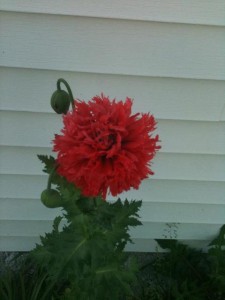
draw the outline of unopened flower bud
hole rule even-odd
[[[62,90],[56,90],[53,94],[51,98],[51,105],[54,111],[58,114],[65,114],[68,112],[70,104],[70,99],[69,95],[66,91]]]
[[[62,206],[62,203],[61,198],[59,192],[53,189],[47,189],[43,191],[41,195],[41,200],[44,205],[49,208],[54,208]]]

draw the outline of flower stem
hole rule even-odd
[[[72,258],[72,257],[75,253],[87,240],[86,238],[82,240],[77,246],[74,250],[70,258]]]
[[[86,238],[84,239],[78,244],[74,250],[74,252],[73,250],[70,256],[69,254],[69,256],[66,260],[59,272],[58,274],[58,278],[59,277],[61,273],[62,273],[64,269],[67,265],[70,260],[74,255],[79,248],[88,240]]]
[[[49,175],[49,176],[47,184],[47,190],[50,190],[51,186],[51,184],[52,178],[55,173],[56,167],[54,167],[51,171]]]
[[[99,274],[113,272],[117,270],[115,268],[111,268],[109,269],[101,269],[96,271],[96,274]]]
[[[72,106],[73,111],[75,108],[74,103],[74,99],[71,88],[70,87],[66,80],[65,80],[62,78],[61,78],[57,80],[57,89],[60,90],[61,90],[60,84],[62,83],[66,86],[68,93],[70,97],[70,101]]]

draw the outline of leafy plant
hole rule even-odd
[[[57,88],[51,99],[51,105],[55,112],[64,114],[63,119],[64,127],[53,141],[53,150],[58,153],[56,158],[40,155],[39,159],[45,164],[44,170],[49,176],[47,187],[41,194],[41,201],[49,208],[62,207],[62,215],[55,218],[52,231],[41,237],[41,241],[27,256],[25,260],[16,271],[9,269],[0,276],[0,300],[7,300],[129,300],[221,300],[225,299],[225,224],[221,229],[219,235],[211,242],[207,253],[186,246],[177,241],[177,223],[168,223],[163,236],[171,239],[157,240],[158,244],[168,252],[154,258],[148,263],[138,269],[136,261],[124,251],[126,244],[131,241],[129,227],[140,225],[138,213],[142,201],[118,201],[111,203],[105,201],[108,192],[115,196],[132,187],[137,188],[142,180],[153,173],[149,165],[159,148],[159,135],[151,136],[157,124],[152,114],[139,114],[131,115],[132,100],[128,98],[123,102],[110,99],[102,94],[93,98],[88,103],[74,99],[68,83],[63,79],[58,79]],[[61,89],[61,83],[67,87],[67,93]],[[61,224],[65,218],[66,225]],[[71,103],[72,111],[68,112]]]
[[[47,293],[45,298],[43,297],[46,291],[47,287],[47,273],[41,273],[36,269],[32,266],[28,264],[28,261],[25,262],[20,262],[19,269],[15,270],[8,267],[4,271],[0,279],[0,300],[32,300],[49,299],[53,300],[54,298],[51,299]]]
[[[218,298],[219,299],[224,299],[225,297],[225,225],[223,225],[220,230],[219,235],[209,244],[210,248],[209,247],[208,253],[211,264],[211,272],[209,275],[211,287],[215,292],[215,294]]]
[[[63,122],[64,126],[60,133],[55,135],[53,142],[53,151],[57,152],[56,158],[40,155],[39,159],[45,164],[44,172],[49,173],[47,188],[41,193],[41,201],[46,207],[51,208],[62,207],[63,215],[55,218],[52,231],[41,238],[41,242],[29,253],[27,262],[33,265],[35,272],[41,281],[37,287],[39,298],[44,299],[51,297],[55,299],[77,299],[81,300],[110,299],[119,299],[124,296],[132,293],[131,284],[135,279],[136,265],[133,261],[127,262],[127,256],[124,251],[126,244],[131,241],[128,227],[140,225],[137,214],[142,201],[123,201],[119,199],[113,203],[106,202],[106,197],[109,192],[114,196],[128,190],[132,187],[137,189],[142,180],[153,174],[150,162],[161,147],[158,145],[159,135],[152,136],[157,123],[153,115],[149,113],[141,113],[132,114],[132,100],[127,97],[125,101],[111,100],[103,94],[94,97],[88,102],[74,99],[69,84],[61,77],[57,82],[57,89],[51,97],[51,106],[56,113],[63,114]],[[43,285],[45,292],[40,296],[39,289]],[[62,218],[67,221],[66,225],[61,225]],[[66,87],[67,92],[61,89],[61,83]],[[24,291],[24,283],[20,288]],[[70,104],[73,109],[69,112]]]
[[[57,217],[54,221],[52,232],[46,233],[44,237],[41,237],[41,244],[37,245],[35,249],[29,253],[29,258],[33,264],[38,267],[43,274],[47,274],[48,286],[54,290],[56,286],[60,287],[59,293],[67,299],[91,300],[98,299],[119,299],[122,294],[131,294],[130,284],[135,280],[136,265],[133,261],[126,266],[127,256],[124,252],[124,248],[127,242],[131,242],[130,236],[128,231],[130,226],[136,226],[142,223],[137,218],[137,213],[141,205],[141,201],[122,202],[119,198],[116,202],[112,203],[104,201],[99,197],[84,197],[79,190],[74,185],[67,182],[64,178],[53,172],[55,167],[55,163],[53,157],[40,156],[39,157],[45,165],[44,171],[50,174],[54,174],[52,181],[56,186],[56,192],[59,193],[60,205],[63,210],[63,216]],[[67,224],[60,230],[59,227],[63,217],[67,220]]]
[[[223,225],[218,235],[209,245],[208,251],[204,252],[201,250],[194,249],[175,240],[171,239],[167,239],[157,240],[157,241],[161,248],[167,251],[166,253],[159,254],[152,260],[145,264],[140,268],[139,281],[142,287],[138,296],[132,299],[139,300],[151,299],[154,300],[206,300],[208,299],[221,300],[225,299],[225,237],[225,225]],[[146,273],[151,275],[149,276],[146,281]]]
[[[37,246],[35,250],[29,254],[18,270],[14,271],[9,269],[0,277],[0,299],[5,300],[52,300],[93,299],[113,299],[140,300],[183,300],[190,299],[197,300],[208,299],[221,300],[225,299],[225,256],[224,249],[225,241],[224,237],[225,231],[225,225],[221,227],[219,234],[210,244],[207,252],[194,249],[180,243],[176,240],[158,240],[159,245],[168,252],[154,254],[150,261],[139,267],[139,271],[136,275],[137,268],[137,264],[130,258],[134,255],[120,254],[119,250],[117,253],[119,257],[116,260],[117,264],[110,264],[110,269],[102,268],[94,268],[93,265],[98,262],[94,260],[92,266],[90,257],[100,259],[100,254],[95,254],[99,247],[91,251],[83,252],[90,253],[87,260],[82,259],[79,265],[76,260],[76,253],[80,258],[81,252],[77,250],[60,273],[60,267],[67,261],[66,257],[62,256],[59,263],[55,261],[59,255],[68,254],[68,249],[64,251],[55,239],[61,238],[59,227],[62,218],[58,216],[55,220],[52,232],[47,234],[42,239],[42,244]],[[111,262],[109,254],[103,255],[104,262]],[[57,244],[60,248],[56,252],[54,257],[53,249]],[[70,239],[67,240],[66,249],[70,244]],[[74,272],[74,266],[79,268]],[[92,290],[92,296],[88,295]],[[84,267],[80,266],[84,263]],[[116,289],[115,293],[112,289]],[[135,281],[132,280],[137,277]],[[108,288],[107,292],[104,290]]]

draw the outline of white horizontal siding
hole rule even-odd
[[[167,223],[165,226],[165,223],[145,222],[144,226],[137,227],[130,230],[134,238],[148,239],[153,239],[158,236],[163,237],[181,237],[184,239],[189,240],[193,239],[200,240],[204,240],[207,233],[212,237],[214,236],[216,231],[219,230],[220,225],[216,224],[193,224],[191,233],[190,228],[190,224],[186,223]],[[33,220],[0,220],[0,234],[5,237],[10,235],[12,228],[15,228],[14,233],[18,236],[30,237],[33,236],[38,237],[39,235],[51,230],[52,226],[52,220]],[[62,225],[66,223],[62,221]]]
[[[163,142],[162,147],[162,152],[206,154],[224,154],[225,150],[225,139],[224,134],[225,126],[225,122],[206,122],[171,120],[158,120],[158,130],[160,133],[160,137]],[[51,113],[15,112],[17,111],[1,111],[0,114],[1,129],[0,136],[0,145],[11,146],[44,147],[52,147],[52,141],[55,133],[60,133],[62,126],[62,121],[61,116]],[[11,126],[12,119],[14,126]]]
[[[151,21],[172,22],[196,24],[225,25],[225,5],[223,0],[187,0],[189,1],[181,0],[159,0],[155,1],[151,0],[126,0],[121,1],[119,0],[93,0],[63,0],[65,1],[57,0],[41,0],[37,1],[23,0],[0,0],[0,8],[7,11],[28,12],[50,14],[81,16],[124,19],[141,20]]]
[[[133,244],[129,244],[126,249],[129,251],[133,251],[140,252],[140,246],[142,250],[143,249],[144,252],[162,252],[162,251],[156,241],[151,239],[133,239]],[[188,244],[191,247],[195,248],[199,248],[207,250],[207,245],[208,247],[209,241],[207,240],[188,240]],[[187,244],[187,241],[185,240],[178,240],[182,243],[183,243]],[[220,231],[217,231],[217,235],[219,232]],[[22,247],[24,246],[19,246]]]
[[[35,236],[14,236],[10,235],[12,236],[6,236],[8,237],[3,236],[0,238],[1,246],[1,251],[15,251],[15,244],[16,246],[16,251],[28,251],[28,250],[33,248],[36,243],[40,243],[40,238]],[[126,249],[129,251],[133,251],[140,252],[141,250],[147,252],[155,252],[155,251],[159,252],[161,251],[158,246],[155,240],[149,239],[133,239],[133,244],[131,244],[127,245]],[[208,243],[208,241],[194,240],[190,240],[189,239],[188,244],[193,247],[207,247]],[[186,243],[185,239],[183,242]],[[23,241],[22,243],[20,242]]]
[[[224,182],[206,181],[183,180],[179,179],[175,180],[169,179],[157,179],[153,176],[152,178],[144,181],[141,185],[139,190],[131,190],[128,192],[122,194],[123,198],[127,197],[129,199],[145,199],[146,201],[176,203],[189,203],[190,205],[198,203],[201,204],[225,204],[224,194],[225,196],[225,186]],[[23,195],[23,199],[39,199],[41,191],[46,188],[47,181],[47,177],[43,175],[32,175],[10,174],[0,174],[1,192],[4,198],[11,199],[21,199],[21,195]],[[9,186],[9,181],[10,183],[10,189]]]
[[[27,236],[19,236],[10,234],[10,236],[1,236],[0,239],[1,251],[28,251],[34,247],[36,243],[40,243],[40,238],[33,236],[25,237]],[[15,230],[13,227],[12,232]]]
[[[88,99],[102,92],[113,98],[123,99],[127,96],[134,98],[134,111],[153,112],[158,121],[158,132],[162,141],[162,148],[152,165],[155,175],[150,179],[145,180],[138,191],[134,190],[122,194],[121,198],[136,199],[143,199],[143,206],[140,212],[143,226],[130,230],[135,244],[127,246],[127,250],[144,251],[155,251],[156,247],[155,238],[163,238],[174,237],[196,246],[207,245],[208,241],[215,236],[224,222],[225,208],[225,99],[225,38],[225,8],[224,1],[177,1],[153,1],[141,0],[138,4],[134,1],[74,1],[70,0],[28,1],[0,0],[0,34],[1,49],[0,54],[0,91],[0,191],[0,251],[25,251],[31,249],[39,239],[39,235],[50,229],[52,220],[60,210],[46,209],[40,202],[40,193],[47,185],[47,178],[42,172],[42,166],[35,154],[50,154],[54,133],[59,132],[62,125],[60,116],[55,115],[51,110],[49,100],[59,77],[65,78],[71,85],[75,98]]]
[[[223,204],[197,204],[189,205],[189,203],[170,203],[143,201],[142,205],[142,209],[140,213],[141,221],[145,223],[149,221],[159,223],[178,223],[201,224],[211,224],[219,224],[223,223],[224,219],[225,208]],[[56,213],[56,209],[47,209],[42,204],[39,199],[9,199],[0,199],[1,207],[0,216],[1,220],[46,220],[53,219]],[[57,213],[61,210],[57,209]],[[183,212],[185,209],[185,215]]]
[[[56,86],[56,80],[61,77],[65,78],[70,83],[74,93],[74,97],[81,99],[90,99],[94,96],[103,92],[113,98],[124,99],[128,96],[134,99],[134,108],[138,111],[152,111],[160,119],[208,121],[225,121],[225,106],[224,102],[225,88],[224,81],[208,80],[201,80],[170,78],[152,77],[127,76],[70,72],[14,68],[5,68],[0,68],[1,79],[0,84],[1,96],[0,109],[5,110],[39,112],[53,112],[49,104],[50,102],[49,98]],[[14,87],[12,90],[12,81]]]
[[[59,70],[130,75],[190,78],[225,80],[225,74],[225,40],[225,27],[201,26],[196,26],[179,24],[106,19],[74,17],[68,16],[48,15],[2,12],[0,17],[1,21],[1,43],[0,62],[1,66]]]
[[[141,212],[141,216],[142,226],[131,230],[131,234],[133,238],[139,244],[142,239],[142,243],[157,238],[177,238],[189,243],[193,240],[197,240],[202,243],[213,237],[223,223],[225,210],[224,205],[212,205],[194,204],[192,207],[188,204],[182,204],[178,203],[171,205],[170,203],[144,202]],[[52,225],[52,220],[56,214],[61,212],[58,210],[48,210],[42,206],[38,199],[0,199],[1,209],[0,218],[1,216],[0,229],[2,243],[8,236],[10,241],[12,230],[15,237],[26,241],[26,238],[35,238],[38,242],[38,236],[49,231]],[[184,219],[183,215],[183,210],[187,211]],[[134,249],[130,245],[127,249]],[[211,217],[209,225],[209,214]],[[22,250],[27,250],[27,246]]]
[[[157,179],[167,179],[174,180],[178,179],[183,180],[218,181],[225,181],[225,155],[202,155],[196,154],[166,153],[160,152],[156,157],[152,166],[155,173],[154,178]],[[37,175],[42,175],[42,165],[36,157],[37,154],[51,154],[50,149],[33,148],[27,147],[1,147],[0,153],[1,157],[1,167],[0,174]],[[27,164],[24,164],[25,160]]]
[[[142,240],[142,243],[148,243],[150,242],[151,247],[149,251],[156,251],[156,244],[151,242],[156,237],[173,238],[177,238],[182,237],[184,242],[188,240],[190,245],[190,241],[196,241],[207,244],[205,237],[206,235],[212,238],[215,236],[215,232],[219,232],[220,225],[216,224],[209,225],[203,224],[197,224],[192,225],[192,230],[190,233],[190,224],[182,223],[184,224],[173,223],[169,223],[165,225],[165,223],[159,223],[149,222],[144,224],[144,226],[133,229],[130,230],[134,240],[138,241]],[[26,241],[25,245],[29,244],[31,249],[34,243],[39,241],[39,235],[51,230],[52,221],[29,221],[31,220],[24,221],[20,221],[2,220],[0,223],[0,232],[3,241],[7,239],[7,244],[12,238],[11,245],[13,251],[14,249],[14,245],[13,241],[17,240],[17,243],[19,243],[19,247],[24,247],[19,250],[28,250],[20,242],[21,238]],[[15,237],[11,237],[12,228],[14,231]],[[128,245],[127,247],[132,249],[135,245]]]

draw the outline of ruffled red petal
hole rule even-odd
[[[158,144],[159,139],[158,135],[152,137],[152,133],[156,127],[156,122],[152,114],[139,114],[131,115],[132,100],[128,97],[125,102],[112,100],[102,94],[101,96],[97,96],[87,103],[83,101],[75,100],[75,110],[66,114],[63,119],[64,125],[61,135],[55,135],[53,150],[57,152],[58,173],[81,189],[84,195],[89,196],[93,196],[102,195],[105,200],[108,191],[114,196],[128,190],[132,187],[136,189],[138,188],[142,180],[153,174],[150,164],[156,152],[160,147]]]

